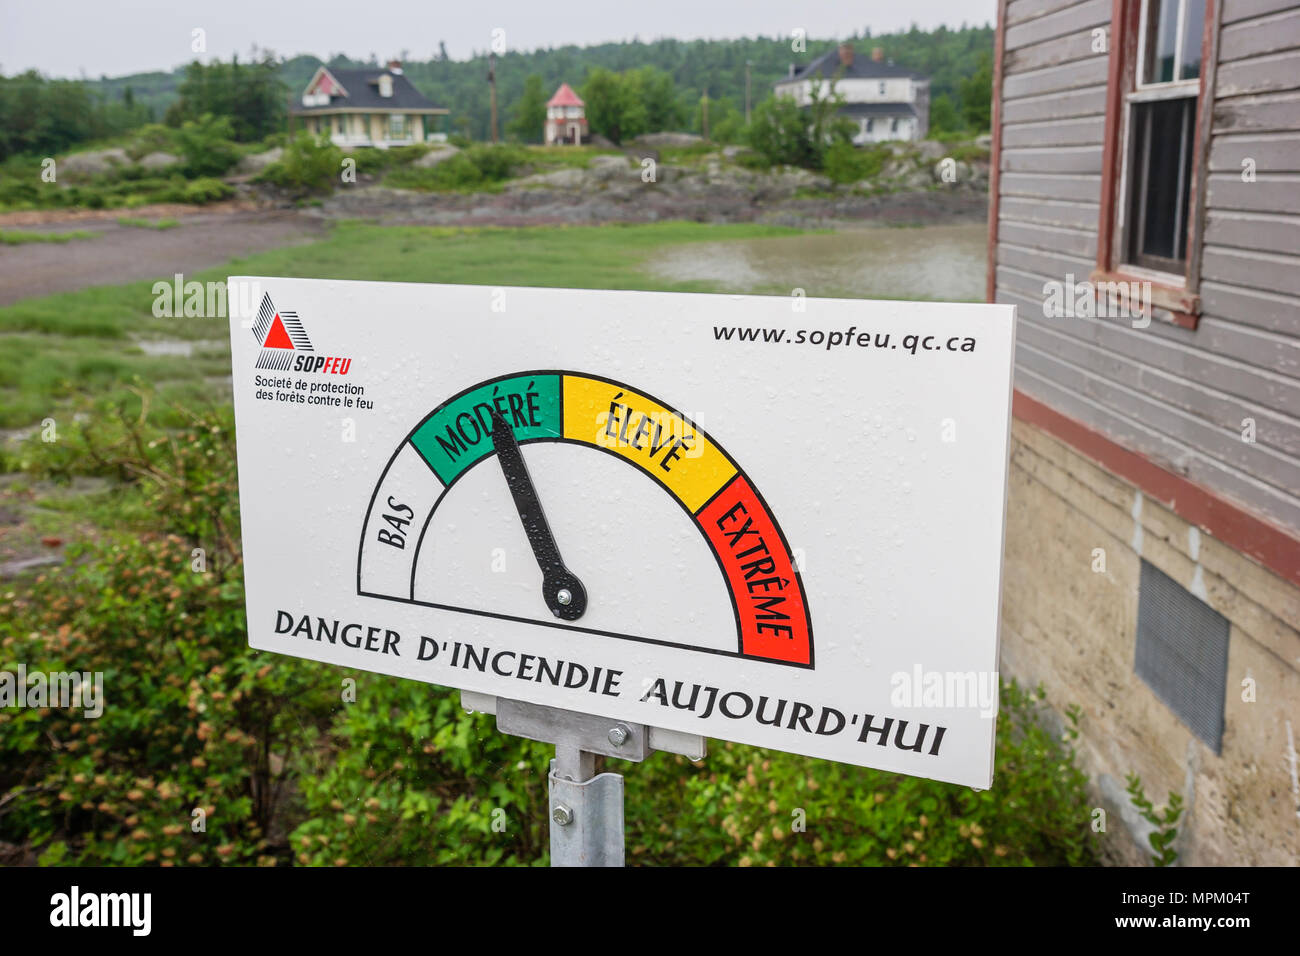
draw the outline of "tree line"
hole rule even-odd
[[[617,141],[647,130],[703,131],[707,101],[708,128],[714,139],[739,140],[745,121],[747,75],[751,112],[770,95],[773,83],[831,48],[838,41],[808,39],[796,50],[790,37],[732,39],[636,41],[507,53],[494,58],[503,133],[525,141],[539,140],[546,99],[563,81],[585,96],[591,128]],[[15,154],[51,154],[91,140],[114,136],[160,118],[174,127],[208,114],[229,118],[236,140],[251,141],[284,129],[289,108],[322,61],[312,55],[283,59],[263,50],[247,62],[194,62],[174,72],[77,81],[45,78],[33,71],[0,80],[0,161]],[[868,30],[850,39],[863,57],[879,46],[887,60],[931,77],[931,126],[938,131],[980,131],[987,128],[991,88],[993,28],[964,26],[960,29],[912,30],[874,36]],[[482,141],[491,135],[487,53],[453,62],[439,43],[440,50],[424,61],[406,59],[403,71],[418,90],[451,112],[446,131]],[[325,64],[349,69],[381,65],[373,54],[366,62],[335,56]]]

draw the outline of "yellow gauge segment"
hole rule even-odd
[[[684,416],[634,391],[609,381],[565,374],[563,378],[563,437],[612,451],[642,468],[669,489],[693,515],[737,472],[735,465]]]

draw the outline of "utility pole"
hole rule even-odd
[[[495,145],[498,141],[498,127],[497,102],[495,76],[495,54],[489,54],[489,66],[488,79],[490,87],[491,119],[491,142]]]
[[[709,101],[707,87],[705,87],[703,92],[702,105],[702,134],[705,141],[709,141],[709,128],[708,105]]]
[[[751,73],[752,61],[747,60],[745,66],[745,122],[746,126],[750,125],[751,111]]]

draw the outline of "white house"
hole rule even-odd
[[[319,67],[301,96],[301,104],[292,109],[292,115],[301,121],[306,129],[316,135],[327,135],[338,146],[371,146],[382,148],[418,143],[436,137],[431,128],[434,118],[448,113],[447,109],[437,107],[417,90],[403,74],[400,62],[392,60],[386,67],[351,70]]]
[[[829,82],[833,80],[835,92],[843,96],[845,104],[838,112],[852,121],[857,127],[853,140],[856,145],[893,140],[921,140],[928,134],[930,89],[930,78],[885,61],[881,48],[874,48],[870,58],[855,56],[853,44],[846,42],[831,49],[800,70],[791,65],[790,74],[774,85],[775,95],[792,97],[801,107],[811,103],[813,82],[821,83],[821,96],[827,95]]]

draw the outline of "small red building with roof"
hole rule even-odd
[[[588,136],[588,125],[585,116],[585,103],[566,82],[562,84],[547,104],[547,114],[544,131],[544,141],[546,145],[570,144],[581,145]]]

